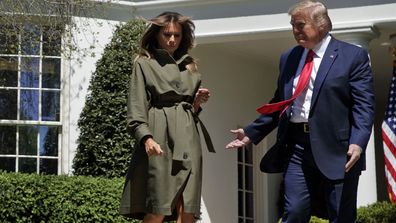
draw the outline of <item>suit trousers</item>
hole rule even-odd
[[[284,212],[282,218],[282,222],[287,223],[308,223],[313,209],[313,197],[316,196],[322,199],[322,204],[325,203],[329,220],[333,223],[352,223],[356,221],[356,210],[357,188],[360,174],[350,175],[346,174],[344,179],[335,180],[331,180],[325,177],[316,166],[309,142],[309,133],[294,130],[288,132],[290,145],[292,146],[293,152],[284,175],[284,202]]]

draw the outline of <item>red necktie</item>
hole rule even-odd
[[[258,108],[257,111],[262,114],[269,114],[274,112],[281,111],[280,116],[282,115],[285,110],[289,107],[298,96],[308,85],[313,66],[313,60],[314,52],[311,50],[309,50],[304,66],[302,70],[295,90],[291,98],[286,100],[274,103],[268,104],[266,104]]]

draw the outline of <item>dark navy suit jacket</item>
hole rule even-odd
[[[365,170],[365,150],[371,133],[374,116],[374,95],[372,73],[367,51],[357,46],[337,40],[333,36],[323,56],[314,84],[311,106],[308,121],[310,132],[310,140],[313,156],[320,171],[329,179],[343,179],[345,175],[345,165],[347,161],[347,153],[349,144],[358,144],[363,150],[361,157],[350,172],[359,174],[361,170]],[[253,143],[257,144],[271,131],[278,127],[277,146],[283,147],[287,146],[286,136],[291,111],[290,107],[280,119],[279,112],[267,115],[262,115],[243,130]],[[277,85],[277,89],[270,103],[291,98],[293,81],[299,62],[304,50],[302,46],[297,46],[282,54],[280,61],[280,72]]]

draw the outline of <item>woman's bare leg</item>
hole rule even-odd
[[[164,215],[149,213],[147,214],[146,214],[143,220],[143,223],[162,223],[163,219],[164,219]]]
[[[184,213],[184,206],[183,197],[181,197],[178,202],[176,206],[177,214],[177,219],[176,223],[194,223],[195,221],[195,219],[194,214],[188,213]]]
[[[177,217],[176,223],[183,223],[183,214],[184,212],[183,197],[179,197],[181,198],[179,199],[176,205]]]
[[[194,214],[188,213],[184,213],[183,216],[183,223],[195,223],[195,219]]]

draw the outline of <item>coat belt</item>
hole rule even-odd
[[[211,138],[205,126],[196,114],[192,111],[192,107],[191,103],[186,102],[182,102],[172,103],[172,106],[168,106],[171,104],[156,104],[152,106],[159,108],[168,107],[164,110],[171,109],[176,109],[176,112],[172,112],[168,113],[165,111],[168,126],[173,125],[173,128],[168,128],[168,132],[169,142],[173,142],[173,154],[172,159],[175,160],[184,161],[189,159],[189,157],[186,153],[186,148],[190,146],[183,136],[186,132],[184,131],[184,127],[185,123],[178,121],[178,117],[183,117],[187,111],[190,118],[192,118],[195,123],[199,123],[208,151],[214,153],[215,151]]]

